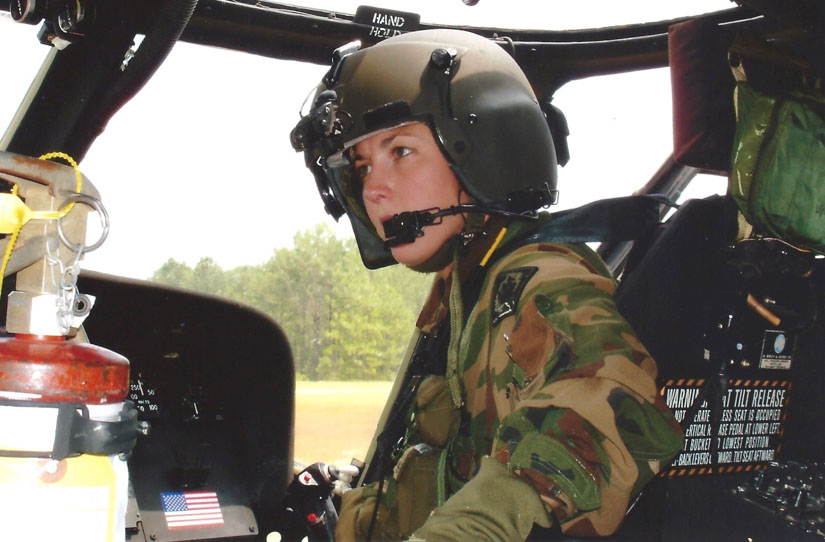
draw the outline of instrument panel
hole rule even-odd
[[[263,539],[268,532],[277,528],[275,511],[293,477],[292,448],[294,393],[294,374],[290,349],[282,330],[264,313],[220,298],[143,282],[84,272],[78,281],[81,290],[97,297],[95,309],[84,324],[90,341],[128,357],[131,367],[129,398],[136,404],[139,419],[150,423],[149,435],[141,436],[129,460],[132,500],[127,534],[130,540],[165,541]]]

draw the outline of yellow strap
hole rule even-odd
[[[15,245],[21,229],[22,229],[22,223],[12,234],[7,245],[0,268],[0,294],[2,291],[2,282],[5,277],[5,272],[12,252]],[[12,188],[11,193],[13,196],[17,197],[18,190],[18,186],[16,183]]]
[[[40,156],[39,159],[44,160],[49,160],[55,158],[61,158],[70,164],[75,171],[77,181],[75,191],[76,193],[80,193],[82,188],[82,176],[78,164],[72,157],[65,153],[59,152],[51,152]],[[74,206],[74,203],[70,203],[59,215],[61,218],[70,212]]]
[[[33,219],[56,219],[61,218],[61,214],[56,211],[32,211],[17,195],[10,193],[0,193],[0,234],[10,234],[24,225]]]
[[[19,235],[22,228],[22,223],[11,235],[4,254],[2,264],[0,267],[0,294],[2,294],[2,281],[5,276],[5,272],[9,262],[11,254],[17,241]]]
[[[10,193],[0,193],[0,234],[11,234],[3,256],[2,265],[0,265],[0,295],[2,295],[2,284],[8,264],[21,230],[26,223],[33,219],[60,219],[73,209],[74,202],[67,206],[61,212],[55,211],[33,211],[27,207],[18,195],[18,185],[14,184]],[[60,158],[66,161],[74,168],[77,180],[75,192],[80,193],[82,186],[82,176],[77,163],[70,155],[60,152],[52,152],[39,156],[40,160],[48,160],[54,158]]]
[[[507,227],[502,227],[496,238],[494,242],[488,251],[480,262],[480,266],[483,267],[487,264],[490,258],[500,243],[507,231]]]

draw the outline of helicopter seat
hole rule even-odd
[[[619,309],[631,324],[664,373],[702,358],[703,348],[702,337],[708,320],[712,302],[718,298],[717,280],[724,263],[724,248],[734,241],[737,231],[737,211],[733,200],[726,196],[713,196],[706,199],[689,200],[665,223],[654,231],[647,240],[637,241],[629,257],[627,266],[615,297]]]

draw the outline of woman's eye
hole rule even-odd
[[[398,146],[393,148],[393,151],[396,157],[399,158],[406,156],[412,152],[412,148],[402,146]]]
[[[371,170],[371,166],[367,164],[361,164],[355,166],[355,172],[359,179],[363,179],[369,174]]]

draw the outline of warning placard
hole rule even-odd
[[[671,474],[701,474],[710,472],[714,464],[714,453],[719,472],[725,472],[763,466],[774,459],[780,448],[784,421],[786,416],[790,382],[777,380],[730,380],[728,388],[721,397],[721,408],[718,414],[719,420],[714,430],[712,413],[706,398],[702,403],[694,418],[685,430],[685,438],[682,450],[671,465]],[[662,390],[663,397],[680,424],[699,395],[705,383],[701,380],[684,379],[669,382]],[[716,444],[714,449],[712,438]]]

